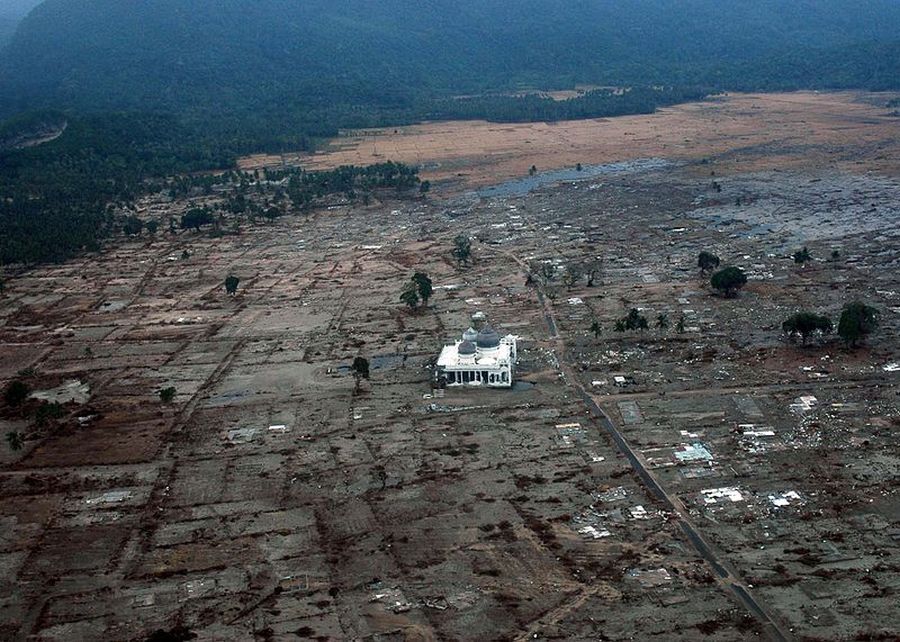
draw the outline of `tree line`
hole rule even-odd
[[[83,117],[66,117],[57,112],[37,112],[0,128],[0,138],[15,140],[21,137],[16,131],[27,133],[66,120],[66,130],[56,139],[36,147],[0,150],[0,265],[64,261],[78,252],[98,250],[103,240],[118,234],[135,235],[145,229],[154,234],[158,223],[118,214],[143,194],[164,191],[172,198],[211,193],[218,187],[228,187],[228,210],[273,218],[284,212],[276,208],[257,211],[249,196],[255,191],[273,189],[276,201],[290,200],[296,207],[307,208],[326,195],[344,194],[352,200],[378,189],[394,189],[401,192],[421,185],[417,169],[391,161],[366,167],[343,167],[327,171],[308,171],[298,168],[251,173],[232,170],[216,173],[202,171],[233,167],[237,153],[248,151],[196,132],[170,115],[123,114]],[[208,212],[194,211],[182,223],[182,227],[195,228],[214,222]]]

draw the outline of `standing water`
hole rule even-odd
[[[477,190],[476,194],[481,198],[523,196],[536,189],[545,186],[565,181],[576,181],[592,179],[597,177],[650,171],[664,169],[672,166],[673,162],[659,158],[646,158],[606,164],[583,166],[580,171],[575,168],[571,168],[541,172],[531,176],[515,179]]]

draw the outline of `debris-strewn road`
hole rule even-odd
[[[550,338],[555,342],[557,359],[568,383],[577,390],[593,416],[607,433],[617,448],[627,459],[635,472],[653,496],[663,505],[678,516],[680,527],[687,539],[695,549],[712,567],[720,584],[727,588],[746,609],[762,622],[770,639],[777,641],[784,641],[794,639],[776,619],[769,608],[763,604],[751,592],[745,583],[702,536],[681,501],[664,488],[600,406],[595,398],[580,382],[566,358],[567,351],[563,338],[559,335],[553,307],[541,291],[536,288],[535,292],[542,308]],[[522,259],[509,252],[502,253],[513,260],[523,271],[523,279],[528,275],[529,267]]]

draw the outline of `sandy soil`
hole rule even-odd
[[[525,174],[533,164],[540,170],[658,156],[674,159],[716,158],[718,174],[801,166],[857,170],[871,169],[893,176],[900,176],[900,119],[891,116],[883,105],[888,97],[870,94],[801,92],[782,94],[737,94],[660,110],[656,114],[555,123],[502,124],[483,122],[437,122],[393,129],[355,131],[332,141],[328,149],[312,155],[256,155],[243,158],[238,164],[245,169],[300,163],[312,169],[326,169],[345,164],[365,165],[390,160],[420,165],[426,178],[461,186],[480,186]]]

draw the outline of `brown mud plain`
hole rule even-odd
[[[0,638],[19,640],[141,640],[156,631],[192,632],[201,640],[596,640],[897,639],[900,535],[899,363],[900,119],[890,115],[886,96],[836,94],[727,97],[638,117],[548,125],[430,124],[338,141],[334,150],[300,161],[311,167],[370,163],[373,137],[381,158],[421,164],[437,188],[426,198],[381,195],[367,206],[334,201],[313,212],[242,226],[238,236],[185,232],[112,243],[103,252],[10,277],[0,303],[0,384],[22,377],[46,398],[64,401],[64,416],[39,427],[7,412],[1,431],[23,430],[28,437],[21,451],[0,450]],[[432,391],[430,367],[441,346],[467,327],[478,310],[500,329],[520,336],[519,384],[512,390]],[[780,337],[781,321],[802,308],[838,316],[842,305],[857,298],[880,309],[880,326],[859,350],[847,350],[836,339],[793,346]],[[715,297],[695,266],[702,249],[746,270],[751,280],[737,299]],[[637,161],[588,171],[576,181],[516,183],[480,196],[471,190],[538,170]],[[399,290],[415,269],[430,273],[437,289],[428,307],[413,313],[400,308]],[[137,214],[162,224],[197,203],[215,204],[223,194],[172,201],[161,195],[144,199]],[[449,253],[456,234],[475,236],[473,265],[459,268]],[[652,321],[644,333],[614,332],[614,323],[634,306]],[[562,282],[567,265],[600,263],[596,284]],[[347,368],[356,355],[368,356],[374,369],[358,394]],[[526,267],[549,265],[547,283],[526,286]],[[221,284],[228,273],[242,278],[236,296],[227,296]],[[814,260],[798,267],[789,255],[807,245]],[[177,393],[169,404],[157,392],[171,385]],[[243,166],[283,162],[257,157]]]
[[[819,167],[858,171],[863,168],[900,176],[900,140],[897,135],[897,117],[890,115],[894,108],[884,108],[888,98],[879,94],[798,92],[785,94],[735,94],[663,109],[654,114],[552,123],[499,124],[480,121],[427,123],[410,127],[347,131],[319,154],[257,155],[242,158],[239,164],[245,169],[300,163],[307,168],[326,169],[344,165],[364,165],[390,160],[421,166],[425,177],[456,187],[484,186],[525,175],[533,164],[540,170],[584,164],[599,164],[654,157],[690,160],[715,155],[719,174],[796,166],[803,168]]]

